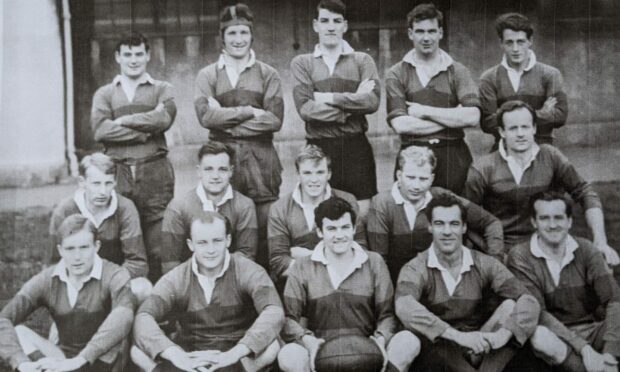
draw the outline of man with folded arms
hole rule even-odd
[[[555,365],[566,371],[618,371],[618,359],[620,355],[620,290],[602,255],[588,240],[572,237],[569,233],[572,223],[572,208],[569,200],[562,194],[555,192],[545,192],[534,195],[530,200],[531,222],[536,229],[529,241],[513,247],[509,254],[508,267],[526,286],[531,294],[535,296],[543,308],[539,325],[531,338],[531,344],[535,352],[550,364]],[[596,309],[603,310],[601,315]]]
[[[402,268],[397,283],[395,301],[396,313],[404,327],[417,335],[421,344],[420,356],[414,362],[414,368],[421,370],[490,371],[502,371],[516,353],[516,348],[508,342],[512,339],[519,345],[523,345],[532,334],[538,322],[540,307],[536,300],[500,261],[483,253],[465,248],[461,242],[467,227],[463,219],[465,211],[458,199],[450,195],[443,195],[432,199],[426,209],[433,241],[429,249],[419,254]],[[485,310],[494,296],[499,296],[503,301],[494,311],[490,318]]]
[[[123,369],[118,364],[124,360],[121,355],[123,341],[129,335],[134,317],[135,300],[129,285],[130,277],[126,270],[109,261],[101,258],[97,255],[100,245],[94,225],[84,216],[76,214],[67,217],[58,227],[57,234],[60,242],[57,248],[61,259],[58,263],[45,269],[28,281],[0,313],[0,357],[19,371],[51,370],[56,371],[106,371]],[[21,324],[39,307],[47,308],[57,326],[59,334],[59,344],[54,344]]]
[[[273,284],[263,268],[239,253],[230,254],[228,250],[231,243],[231,226],[225,216],[216,212],[204,212],[201,216],[195,217],[191,225],[191,236],[186,242],[193,253],[192,257],[163,276],[154,287],[153,294],[139,307],[134,326],[134,337],[137,348],[132,348],[132,358],[136,364],[145,370],[170,371],[218,370],[231,371],[256,371],[271,364],[276,358],[279,348],[276,338],[282,328],[284,314],[280,300]],[[172,313],[178,317],[179,328],[172,340],[157,325]],[[164,361],[156,366],[155,360]]]

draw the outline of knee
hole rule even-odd
[[[504,314],[511,314],[514,310],[516,303],[515,301],[511,299],[507,299],[502,302],[498,307],[496,311],[497,313]]]
[[[131,290],[137,299],[138,303],[142,303],[145,299],[149,297],[153,289],[153,285],[151,283],[148,279],[141,277],[131,279],[130,284]]]
[[[290,344],[286,344],[279,352],[277,357],[279,366],[282,371],[287,372],[294,372],[309,371],[309,356],[307,351],[303,346],[296,344],[292,343]]]
[[[421,343],[418,337],[409,331],[401,331],[392,337],[387,347],[388,360],[400,370],[407,370],[408,367],[419,354],[421,350]]]
[[[568,350],[566,344],[562,341],[552,332],[547,328],[543,326],[537,326],[535,331],[530,339],[530,343],[535,353],[540,355],[544,360],[551,364],[559,364],[563,362],[567,355]]]

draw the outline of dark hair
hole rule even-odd
[[[315,223],[318,229],[322,229],[322,221],[324,217],[330,220],[336,220],[342,217],[347,213],[350,214],[353,225],[355,226],[357,215],[350,203],[339,197],[334,196],[320,203],[315,209]]]
[[[501,14],[495,21],[495,27],[499,38],[503,41],[503,30],[510,29],[514,31],[524,31],[529,40],[533,34],[533,29],[531,23],[527,17],[519,13],[513,13]]]
[[[443,13],[437,9],[433,3],[424,3],[418,5],[411,10],[407,15],[407,27],[412,28],[414,22],[417,22],[429,19],[437,19],[438,27],[443,27]]]
[[[565,195],[564,193],[556,191],[544,191],[535,194],[530,197],[529,202],[529,211],[532,218],[536,218],[536,214],[535,203],[538,201],[544,201],[549,202],[558,200],[564,202],[565,206],[565,212],[568,217],[572,217],[572,200]]]
[[[148,39],[146,36],[136,31],[132,31],[124,35],[123,35],[116,45],[115,51],[119,53],[122,45],[127,45],[128,47],[144,45],[147,52],[149,51],[150,47]]]
[[[325,9],[331,12],[336,13],[342,15],[346,20],[346,5],[340,0],[321,0],[316,9],[316,15],[315,19],[318,19],[318,16],[320,9]]]
[[[505,113],[514,111],[518,109],[523,108],[527,110],[531,114],[532,118],[533,125],[536,126],[537,117],[535,112],[532,107],[528,104],[522,101],[516,100],[511,100],[513,101],[508,101],[502,104],[496,113],[497,120],[498,126],[504,129],[504,124],[503,117]]]
[[[220,13],[219,19],[220,25],[220,31],[223,33],[228,26],[243,24],[249,26],[251,30],[253,27],[253,13],[247,5],[242,3],[237,3],[239,4],[224,7]]]
[[[223,143],[215,141],[209,141],[203,145],[200,149],[198,153],[198,162],[200,163],[204,156],[211,155],[216,155],[224,153],[228,155],[230,164],[233,165],[234,163],[235,151],[229,146]]]
[[[445,192],[434,196],[428,204],[425,209],[425,213],[430,223],[432,223],[432,214],[434,209],[438,207],[449,208],[455,206],[459,207],[460,213],[461,222],[466,222],[466,212],[465,208],[461,202],[454,194]]]
[[[232,226],[228,218],[218,212],[206,211],[202,211],[197,215],[193,217],[190,226],[190,239],[191,237],[191,233],[193,230],[195,223],[207,224],[211,224],[218,220],[223,221],[225,225],[225,231],[226,235],[230,235],[232,232]]]
[[[295,159],[295,166],[297,171],[299,171],[299,165],[304,161],[309,160],[313,160],[317,164],[325,158],[328,170],[331,170],[331,160],[329,156],[324,153],[322,149],[318,146],[313,144],[308,145],[304,146]]]
[[[56,231],[57,241],[60,245],[64,239],[68,237],[76,234],[81,231],[85,230],[93,234],[93,241],[97,240],[97,230],[93,223],[89,219],[82,215],[77,213],[67,216],[62,222]]]
[[[86,177],[86,173],[89,168],[94,167],[98,169],[105,174],[110,174],[116,177],[116,173],[117,167],[112,158],[102,153],[98,152],[90,155],[85,156],[79,164],[79,174],[84,177]]]

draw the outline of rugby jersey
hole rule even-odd
[[[320,46],[316,45],[313,53],[296,56],[291,62],[291,73],[294,79],[293,98],[298,113],[305,123],[306,137],[310,139],[345,137],[350,137],[365,133],[369,127],[365,115],[374,113],[379,108],[380,92],[380,83],[376,66],[373,59],[368,54],[356,51],[343,39],[342,53],[337,61],[332,74],[323,59]],[[333,104],[319,104],[314,101],[314,92],[333,93]],[[366,79],[375,81],[375,88],[370,93],[356,93],[359,84]]]
[[[507,163],[497,151],[479,158],[470,168],[465,186],[464,196],[499,218],[503,225],[505,245],[512,246],[527,239],[534,231],[530,219],[528,203],[531,196],[539,192],[554,190],[564,190],[569,193],[575,201],[580,203],[584,210],[592,208],[601,208],[600,199],[590,184],[581,177],[566,157],[556,148],[547,144],[541,144],[540,149],[530,166],[524,171],[520,184],[516,183]]]
[[[512,248],[508,257],[508,267],[525,285],[531,294],[535,296],[543,310],[540,324],[545,326],[570,345],[578,354],[588,342],[567,327],[598,321],[595,317],[596,310],[601,304],[607,309],[605,318],[610,326],[604,329],[605,351],[620,357],[620,313],[617,309],[620,305],[620,291],[611,271],[607,265],[602,253],[592,246],[592,242],[579,238],[570,238],[577,247],[571,252],[572,258],[561,270],[558,284],[556,285],[548,268],[545,258],[534,254],[532,248],[533,240],[518,245]],[[531,239],[538,239],[535,233]]]
[[[0,357],[10,363],[14,369],[23,362],[30,361],[21,348],[14,327],[27,319],[30,314],[40,307],[47,308],[58,329],[59,337],[59,346],[68,359],[80,355],[91,364],[98,358],[107,363],[113,363],[120,351],[121,341],[129,334],[134,317],[135,300],[129,285],[130,278],[126,271],[110,261],[102,260],[101,280],[90,278],[79,291],[75,305],[71,307],[68,296],[67,285],[58,275],[54,275],[55,265],[47,268],[29,280],[3,309],[0,313]]]
[[[503,299],[511,299],[516,301],[516,305],[509,317],[502,321],[502,327],[512,332],[516,340],[522,345],[533,333],[538,322],[540,308],[535,298],[527,294],[527,289],[504,265],[494,258],[478,251],[470,250],[473,264],[464,272],[452,295],[449,294],[439,269],[429,267],[429,248],[407,263],[401,270],[396,287],[395,301],[396,313],[405,328],[418,332],[433,341],[451,327],[463,332],[478,331],[488,318],[489,314],[485,311],[492,292]]]
[[[99,88],[94,94],[91,113],[91,124],[95,141],[100,142],[104,145],[106,154],[117,160],[132,159],[142,159],[153,155],[167,152],[167,147],[164,132],[170,128],[176,115],[176,107],[174,102],[172,85],[166,82],[154,80],[147,74],[141,83],[137,87],[132,101],[129,101],[121,85],[120,76],[116,77],[113,82]],[[118,125],[112,122],[116,119],[124,116],[124,124]],[[164,110],[155,110],[159,103],[164,103]]]
[[[239,343],[248,347],[255,355],[259,355],[275,340],[281,329],[284,319],[281,302],[273,284],[262,267],[236,252],[230,256],[229,266],[223,274],[215,280],[210,302],[206,300],[203,290],[196,275],[192,271],[191,258],[163,276],[154,287],[152,294],[139,308],[134,325],[134,337],[136,344],[152,358],[156,358],[162,352],[171,346],[178,345],[187,351],[216,349],[221,351],[221,344]],[[174,340],[169,339],[159,327],[157,322],[164,320],[172,312],[177,317],[180,327]]]
[[[397,203],[393,195],[393,190],[389,190],[376,195],[372,198],[368,215],[367,229],[368,233],[368,245],[370,250],[380,253],[385,259],[393,282],[396,283],[400,270],[404,264],[429,247],[432,241],[432,234],[428,231],[429,221],[423,208],[418,211],[413,229],[410,228],[403,203]],[[465,221],[467,225],[467,234],[479,249],[503,261],[504,252],[502,227],[500,221],[491,214],[468,200],[457,196],[466,210]],[[443,194],[454,194],[448,190],[437,187],[432,187],[429,192],[433,198]]]

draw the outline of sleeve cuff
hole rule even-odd
[[[89,345],[87,345],[78,355],[84,358],[89,364],[93,364],[104,352],[96,348]]]
[[[435,340],[445,332],[450,326],[449,324],[441,320],[438,320],[435,325],[431,328],[428,329],[425,333],[426,337],[428,337],[430,341],[435,342]]]
[[[588,343],[582,338],[578,336],[577,336],[570,340],[567,341],[576,353],[579,355],[581,351]],[[614,356],[618,356],[617,354]]]
[[[10,358],[9,363],[11,366],[13,370],[18,370],[17,369],[21,363],[32,361],[28,358],[28,356],[22,352],[20,352]]]

